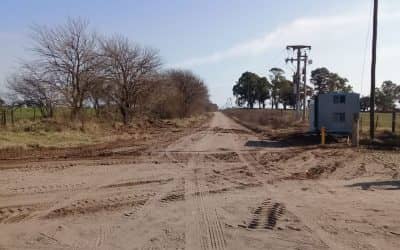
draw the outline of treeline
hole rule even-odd
[[[258,103],[259,108],[266,108],[266,101],[269,100],[272,109],[278,109],[279,105],[282,105],[284,109],[295,106],[296,99],[294,92],[294,81],[286,78],[284,70],[277,68],[271,68],[269,71],[270,75],[267,77],[263,77],[251,72],[244,72],[233,87],[233,94],[236,98],[236,104],[241,107],[245,106],[249,108],[254,108],[254,105]],[[347,79],[335,73],[330,72],[326,67],[314,69],[311,73],[311,77],[310,82],[314,85],[314,89],[307,85],[304,89],[304,84],[301,84],[300,89],[300,98],[303,99],[305,94],[308,98],[315,94],[331,92],[351,92],[352,88]]]
[[[184,117],[214,109],[215,105],[211,104],[207,87],[202,79],[190,71],[177,69],[162,70],[162,61],[157,50],[141,46],[120,35],[108,37],[98,35],[94,32],[90,31],[88,22],[81,19],[70,19],[63,25],[55,27],[37,26],[32,29],[34,59],[23,63],[17,71],[8,78],[7,85],[10,91],[10,105],[25,105],[39,108],[44,118],[54,117],[55,109],[59,107],[67,107],[70,112],[70,120],[82,119],[86,108],[93,108],[99,118],[118,119],[126,124],[132,121],[133,117],[138,114],[147,114],[163,118]]]
[[[400,104],[400,85],[388,80],[383,82],[380,88],[376,88],[375,91],[375,100],[376,110],[379,111],[384,112],[388,112],[395,111],[396,109],[397,104]],[[370,110],[370,96],[366,96],[361,98],[360,102],[361,108],[362,111],[366,111]]]

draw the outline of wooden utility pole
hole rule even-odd
[[[395,134],[396,130],[396,110],[393,110],[392,115],[392,133]]]
[[[378,23],[378,0],[374,0],[373,22],[373,28],[372,47],[372,51],[371,72],[371,82],[370,103],[370,137],[371,141],[374,140],[375,136],[375,128],[374,124],[375,118],[375,96],[376,74],[376,59],[377,41],[378,29],[377,31]]]
[[[298,117],[300,113],[301,102],[300,95],[301,74],[300,72],[301,62],[301,49],[297,48],[297,63],[296,80],[296,109]]]
[[[301,68],[301,63],[305,58],[305,64],[307,63],[308,57],[305,51],[304,56],[302,52],[307,50],[311,50],[311,46],[303,45],[290,45],[292,46],[287,46],[287,50],[293,50],[293,52],[296,52],[297,56],[296,58],[288,58],[286,59],[286,63],[290,62],[292,63],[296,62],[297,64],[297,68],[296,73],[294,79],[294,90],[296,98],[296,108],[297,118],[300,119],[301,102],[300,93],[300,86],[302,77],[300,76],[302,75]],[[306,97],[305,88],[304,91],[304,104],[303,121],[305,118],[305,112],[306,104],[305,106],[306,100],[305,102]],[[306,79],[305,76],[304,79]],[[306,85],[306,83],[303,84]]]
[[[307,72],[308,56],[306,52],[304,55],[304,59],[303,76],[303,96],[304,94],[303,99],[303,116],[302,118],[304,122],[306,119],[306,114],[307,108],[306,102],[307,104],[306,98],[307,100]]]

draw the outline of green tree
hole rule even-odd
[[[327,68],[323,67],[322,68],[318,68],[312,71],[311,74],[311,83],[313,83],[315,87],[316,94],[332,92],[346,92],[344,93],[352,92],[352,88],[353,87],[348,84],[348,79],[342,77],[335,73],[330,72]]]
[[[256,87],[256,98],[259,105],[259,108],[265,108],[265,101],[270,98],[270,91],[271,85],[266,77],[259,77]]]
[[[284,109],[286,110],[287,108],[287,106],[293,106],[295,105],[295,101],[294,90],[293,91],[294,86],[293,82],[290,81],[286,79],[285,79],[279,82],[279,103],[282,103]]]
[[[370,107],[370,97],[368,96],[364,96],[366,97],[362,97],[360,100],[360,109],[363,111],[367,111]]]
[[[253,108],[255,103],[258,102],[260,107],[265,105],[265,101],[269,96],[269,89],[270,85],[268,81],[265,77],[261,77],[254,73],[250,72],[244,72],[234,86],[233,89],[233,95],[235,95],[237,100],[237,105],[242,106],[246,103],[248,108]]]
[[[286,80],[284,76],[285,71],[280,68],[271,68],[270,70],[271,74],[270,78],[271,78],[272,87],[271,94],[271,106],[272,110],[275,106],[276,110],[278,108],[279,100],[279,92],[281,84],[281,82]]]
[[[377,88],[375,93],[376,97],[376,103],[377,109],[382,111],[385,112],[393,110],[395,108],[395,104],[400,98],[400,86],[396,84],[391,81],[384,81],[381,86],[380,88]]]
[[[283,106],[285,110],[288,106],[294,106],[295,101],[295,97],[293,93],[293,82],[285,78],[284,73],[285,73],[283,69],[277,68],[270,68],[271,76],[272,89],[271,94],[271,107],[277,109],[280,102]]]

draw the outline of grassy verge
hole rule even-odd
[[[223,111],[224,113],[244,126],[258,133],[265,132],[272,133],[276,133],[294,131],[303,130],[307,128],[308,124],[298,121],[294,112],[290,110],[280,110],[258,109],[228,109]]]
[[[147,134],[151,134],[158,130],[166,129],[175,130],[180,130],[191,127],[206,121],[210,115],[202,115],[194,117],[182,119],[164,120],[137,120],[128,126],[124,126],[119,123],[109,123],[90,121],[86,122],[82,128],[82,124],[68,124],[64,122],[53,120],[35,120],[37,121],[22,120],[11,126],[1,128],[0,135],[0,149],[15,148],[23,149],[42,148],[66,148],[91,145],[105,143],[110,143],[114,141],[127,140],[145,139]]]

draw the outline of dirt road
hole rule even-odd
[[[85,160],[21,163],[15,163],[0,168],[0,249],[400,249],[400,194],[399,167],[400,159],[397,154],[381,152],[375,153],[358,151],[346,148],[292,147],[277,142],[259,139],[255,134],[236,123],[221,113],[216,113],[208,127],[170,144],[166,149],[152,150],[141,156],[117,159]]]

